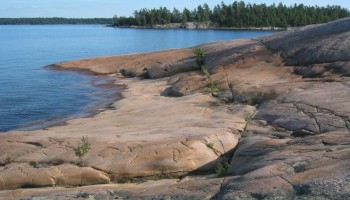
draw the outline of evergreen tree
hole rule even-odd
[[[181,23],[182,21],[182,14],[178,9],[174,8],[171,14],[171,22],[174,23]]]
[[[186,8],[184,8],[182,16],[183,16],[183,21],[182,19],[183,23],[189,22],[192,22],[193,20],[191,16],[191,14],[190,10],[189,10]]]

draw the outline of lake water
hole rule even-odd
[[[104,79],[72,72],[47,70],[44,66],[59,62],[91,57],[131,53],[155,51],[171,48],[189,47],[207,42],[232,39],[257,37],[273,33],[272,31],[243,31],[221,30],[172,30],[130,29],[109,28],[100,26],[90,25],[10,25],[0,27],[0,132],[18,129],[35,129],[43,123],[50,124],[47,122],[59,123],[66,119],[85,115],[91,107],[111,100],[111,95],[115,90],[96,87],[94,83],[104,83]]]

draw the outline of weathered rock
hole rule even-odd
[[[183,26],[183,24],[181,23],[171,23],[167,24],[159,24],[151,26],[150,28],[161,29],[175,29],[182,28]]]
[[[178,76],[176,76],[170,79],[169,83],[171,86],[169,87],[168,94],[170,96],[178,97],[200,92],[207,92],[208,90],[207,85],[207,81],[208,81],[206,77],[199,73],[187,73],[189,74]]]
[[[206,22],[188,22],[184,23],[175,23],[161,24],[153,25],[146,28],[163,29],[177,29],[181,28],[190,29],[209,29],[210,27],[210,23]]]
[[[349,122],[350,110],[349,103],[347,99],[350,94],[349,82],[328,82],[319,84],[309,83],[305,83],[302,85],[295,85],[294,90],[285,95],[281,96],[276,100],[267,102],[260,106],[258,111],[255,116],[255,119],[263,119],[274,125],[293,131],[298,135],[303,135],[301,132],[313,134],[315,133],[335,131],[350,131]],[[301,89],[295,89],[299,87]]]
[[[176,98],[163,97],[159,93],[167,87],[167,78],[162,81],[156,80],[141,81],[124,79],[119,82],[125,82],[129,87],[124,93],[125,99],[115,102],[113,106],[115,109],[102,112],[91,118],[77,119],[68,121],[66,126],[61,126],[30,132],[18,132],[0,135],[1,152],[6,156],[1,157],[4,166],[0,174],[13,176],[18,171],[16,167],[7,167],[13,163],[29,163],[38,168],[26,167],[35,173],[39,171],[46,170],[56,166],[66,166],[57,172],[65,175],[50,183],[51,173],[41,173],[41,179],[47,181],[42,183],[34,183],[22,173],[10,187],[7,178],[3,178],[6,188],[14,188],[23,187],[30,184],[34,186],[43,185],[60,185],[71,186],[93,184],[109,181],[122,181],[131,180],[135,177],[150,179],[157,179],[163,177],[176,177],[192,171],[203,172],[213,171],[217,163],[229,160],[240,137],[239,131],[243,131],[245,125],[244,120],[245,114],[254,112],[255,108],[251,106],[226,105],[221,103],[209,94],[197,94]],[[88,138],[92,148],[82,159],[86,167],[91,167],[95,170],[64,164],[78,162],[78,158],[74,152],[74,147],[78,146],[83,135]],[[93,174],[97,170],[103,174]],[[209,143],[213,144],[212,148],[207,147]]]
[[[222,197],[241,192],[246,195],[255,195],[261,198],[280,198],[321,197],[348,197],[350,193],[347,189],[349,183],[347,179],[350,170],[348,166],[350,159],[349,137],[349,132],[330,132],[314,136],[309,136],[302,138],[291,138],[278,139],[270,135],[261,136],[257,135],[243,138],[231,161],[231,166],[228,172],[237,175],[242,175],[239,180],[227,183],[221,193]],[[335,182],[335,184],[329,184],[327,191],[320,191],[316,185]],[[265,184],[273,180],[273,184]],[[310,189],[312,184],[313,189]],[[341,193],[338,192],[340,188]]]
[[[98,171],[94,169],[86,167],[82,168],[72,165],[65,164],[65,165],[54,166],[42,168],[36,168],[27,164],[23,163],[12,163],[0,169],[1,185],[2,189],[14,189],[22,187],[32,187],[55,186],[76,186],[96,184],[109,183],[110,180],[108,176],[103,172]]]
[[[190,29],[208,29],[210,26],[209,22],[205,23],[193,22],[188,22],[184,24],[183,27],[183,28]]]
[[[50,188],[26,189],[20,189],[12,191],[0,191],[0,196],[6,199],[19,199],[23,198],[32,200],[47,199],[63,199],[67,200],[80,199],[94,199],[98,200],[113,199],[185,199],[196,199],[200,200],[205,199],[211,199],[220,189],[221,183],[223,182],[223,178],[204,177],[186,177],[182,179],[152,181],[136,184],[116,184],[102,185],[88,186],[76,188],[62,188],[58,187]]]
[[[297,66],[303,66],[306,68],[302,70],[297,70],[298,73],[303,75],[306,77],[322,75],[325,70],[336,73],[339,73],[345,75],[349,74],[349,69],[350,53],[347,48],[350,44],[350,20],[347,18],[337,21],[325,24],[307,26],[293,31],[289,31],[270,36],[262,37],[264,38],[258,39],[271,50],[281,55],[282,58],[286,65]],[[337,70],[338,66],[333,65],[334,62],[341,62],[343,66],[341,70]],[[323,68],[324,64],[329,67]]]
[[[190,71],[198,70],[198,68],[196,64],[195,59],[185,59],[187,60],[183,60],[173,63],[164,63],[151,66],[150,66],[146,68],[148,76],[148,77],[153,79],[167,77],[180,73]]]
[[[285,180],[279,176],[271,177],[262,179],[236,180],[234,179],[228,182],[222,190],[222,192],[218,193],[215,199],[245,199],[291,199],[294,195],[294,190],[292,186]]]
[[[180,72],[187,71],[193,67],[191,63],[194,57],[192,51],[189,47],[188,49],[176,49],[152,53],[133,54],[118,56],[110,56],[79,60],[75,61],[58,63],[50,66],[54,69],[88,70],[89,71],[96,74],[106,74],[121,73],[129,77],[147,77],[147,68],[162,68],[158,70],[163,70],[168,69],[174,67],[174,73],[170,73],[170,69],[167,75],[170,76]],[[156,78],[164,77],[164,75],[158,77],[157,75],[151,74]],[[186,65],[184,68],[180,63],[185,63]],[[181,66],[181,68],[177,67]]]

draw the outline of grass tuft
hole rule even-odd
[[[223,162],[225,163],[220,163],[216,166],[215,171],[218,177],[221,177],[226,176],[228,168],[229,168],[229,163],[227,162]]]
[[[207,144],[207,146],[209,149],[213,149],[214,147],[214,143],[211,142]]]

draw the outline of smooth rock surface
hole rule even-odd
[[[161,91],[167,88],[167,79],[154,81],[142,81],[125,79],[117,82],[127,84],[128,88],[123,94],[125,98],[112,104],[114,109],[102,112],[91,118],[76,119],[67,122],[67,125],[49,128],[45,130],[16,132],[0,135],[0,144],[2,155],[0,159],[3,164],[0,173],[6,189],[13,189],[29,185],[33,187],[57,185],[71,186],[91,184],[97,184],[102,182],[131,180],[135,177],[156,178],[182,175],[194,170],[199,171],[213,171],[217,163],[229,160],[245,126],[244,116],[254,112],[255,108],[251,106],[231,105],[224,104],[207,94],[195,94],[179,98],[173,98],[161,96]],[[74,153],[74,148],[80,145],[81,137],[88,137],[92,149],[83,158],[83,163],[87,168],[81,168],[73,165],[78,162],[78,157]],[[52,181],[56,176],[51,174],[50,170],[68,164],[73,168],[62,171],[64,178],[57,181]],[[33,174],[41,174],[43,181],[31,181],[32,176],[21,175],[23,165],[27,166]],[[11,182],[10,177],[19,174],[15,182]],[[213,144],[213,148],[208,147],[209,142]],[[40,172],[48,172],[44,174]]]

